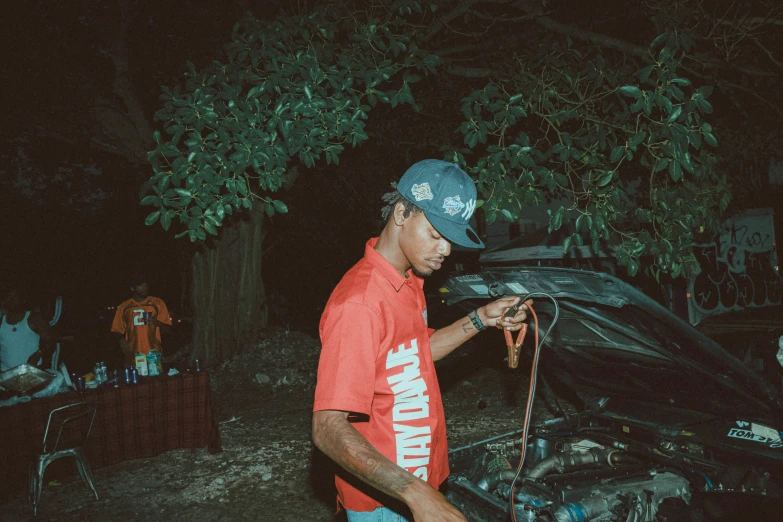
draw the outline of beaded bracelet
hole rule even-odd
[[[468,316],[477,331],[482,331],[486,329],[486,327],[481,320],[476,309],[473,311],[469,312]]]

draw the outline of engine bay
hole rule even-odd
[[[509,433],[452,450],[450,454],[451,475],[445,495],[470,521],[483,522],[527,521],[532,522],[633,521],[780,520],[783,515],[783,498],[771,472],[760,462],[745,461],[740,464],[717,460],[714,452],[697,444],[658,437],[644,442],[623,435],[623,428],[605,420],[594,420],[575,428],[569,427],[565,419],[554,419],[529,436],[523,468],[518,469],[521,452],[521,431]]]

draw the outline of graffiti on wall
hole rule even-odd
[[[719,236],[714,243],[697,245],[695,252],[702,269],[701,275],[689,283],[689,319],[692,324],[698,323],[705,317],[748,307],[756,307],[780,304],[783,293],[783,282],[779,277],[772,210],[761,209],[740,215],[724,222]]]

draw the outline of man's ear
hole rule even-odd
[[[405,220],[405,204],[402,202],[398,202],[395,204],[394,211],[392,217],[396,225],[401,226]]]

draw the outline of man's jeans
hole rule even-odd
[[[359,512],[347,510],[347,516],[348,522],[410,522],[408,519],[397,513],[385,507],[380,507],[370,512]]]

